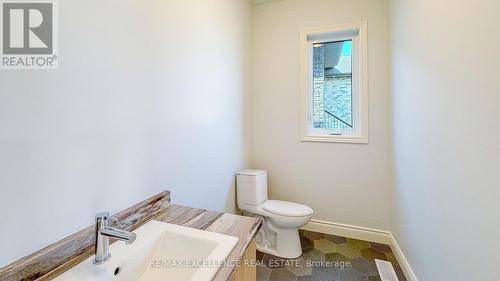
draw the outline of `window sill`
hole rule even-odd
[[[368,138],[366,137],[354,136],[347,136],[349,135],[342,136],[338,136],[316,135],[306,135],[308,136],[303,136],[301,140],[303,142],[317,142],[338,143],[342,143],[363,144],[368,144]]]

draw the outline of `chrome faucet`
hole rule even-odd
[[[128,245],[134,242],[136,238],[136,234],[128,231],[122,230],[109,226],[109,223],[117,223],[116,219],[111,217],[108,212],[101,212],[96,215],[96,232],[95,253],[95,257],[93,261],[94,264],[101,264],[109,260],[111,256],[109,249],[109,238],[114,238],[126,242]]]

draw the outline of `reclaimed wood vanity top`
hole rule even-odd
[[[113,216],[119,220],[117,227],[127,230],[133,230],[151,220],[156,220],[178,225],[182,225],[213,232],[239,237],[238,243],[226,259],[226,266],[221,267],[212,280],[221,281],[230,280],[238,262],[242,258],[252,239],[261,225],[260,219],[177,205],[170,204],[170,193],[165,191]],[[95,239],[95,226],[90,226],[78,232],[0,269],[0,280],[16,281],[21,280],[50,280],[93,255]]]

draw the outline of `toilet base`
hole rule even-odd
[[[262,245],[259,243],[256,244],[256,249],[259,251],[263,253],[272,255],[278,257],[289,259],[294,259],[300,257],[302,254],[302,250],[300,250],[300,254],[286,257],[276,251],[276,249]]]
[[[256,247],[259,251],[279,257],[290,259],[299,258],[302,254],[302,250],[298,233],[298,229],[278,229],[274,227],[268,223],[270,227],[276,234],[276,243],[275,248],[257,243]]]
[[[276,255],[276,251],[275,249],[262,244],[258,242],[256,244],[256,249],[261,252],[266,254],[270,254],[274,256],[278,256]]]

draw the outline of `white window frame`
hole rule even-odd
[[[319,28],[303,29],[300,33],[301,67],[301,141],[324,142],[359,143],[368,144],[368,79],[367,22],[361,22],[359,23],[344,24]],[[352,96],[353,130],[349,132],[344,130],[338,131],[323,129],[317,129],[313,127],[313,112],[312,108],[313,96],[313,44],[328,42],[343,41],[345,40],[352,40]]]

